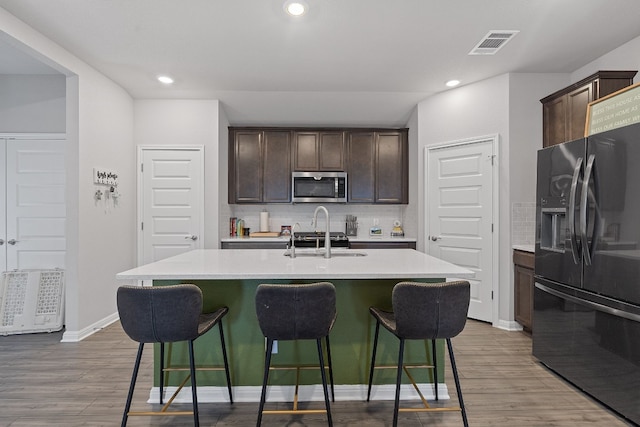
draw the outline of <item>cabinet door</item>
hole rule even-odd
[[[565,123],[567,98],[566,95],[543,104],[543,147],[546,147],[558,144],[566,141],[566,128]]]
[[[345,141],[344,132],[340,131],[336,132],[325,132],[327,131],[319,133],[318,156],[318,164],[319,170],[326,171],[345,171]]]
[[[350,242],[350,248],[353,249],[416,249],[416,242],[396,242],[382,241],[380,242]]]
[[[375,167],[376,180],[375,202],[393,204],[407,203],[408,196],[407,191],[408,183],[406,147],[404,134],[399,132],[379,132],[376,141],[376,169]]]
[[[288,131],[265,131],[263,143],[264,147],[263,170],[263,195],[262,202],[267,203],[286,203],[291,201],[291,133]]]
[[[375,195],[375,132],[350,132],[348,140],[348,201],[356,203],[373,203]]]
[[[262,131],[237,131],[234,135],[233,147],[234,151],[234,164],[230,166],[230,170],[233,174],[233,183],[229,197],[229,203],[260,203],[262,199],[263,178],[262,177]]]
[[[298,131],[294,133],[294,144],[293,148],[294,164],[294,170],[299,171],[314,171],[318,170],[318,155],[319,133],[317,132]]]
[[[566,118],[567,134],[565,141],[571,141],[583,137],[585,128],[587,107],[589,103],[593,100],[593,84],[589,83],[567,94],[567,114]]]
[[[525,329],[530,330],[532,329],[533,295],[534,277],[532,270],[516,264],[514,268],[515,294],[515,320],[519,322]]]
[[[294,133],[294,144],[293,148],[294,164],[294,170],[299,171],[345,171],[345,144],[343,131],[298,131]]]
[[[533,302],[534,280],[534,271],[535,257],[533,253],[516,250],[513,252],[514,272],[514,291],[515,320],[519,322],[525,329],[531,331],[533,324]]]
[[[606,96],[632,84],[637,71],[600,71],[572,85],[558,91],[542,99],[543,107],[543,148],[583,137],[588,103]]]

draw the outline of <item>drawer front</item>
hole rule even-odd
[[[527,268],[534,269],[535,260],[535,256],[533,253],[517,250],[513,250],[513,260],[514,264],[522,266]]]

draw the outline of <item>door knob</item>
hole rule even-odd
[[[11,245],[15,245],[18,241],[14,239],[11,239],[6,242]]]
[[[431,240],[435,242],[436,241],[441,239],[441,236],[431,236]]]
[[[0,246],[4,244],[4,240],[2,239],[0,239]]]
[[[198,237],[195,235],[189,235],[191,236],[186,236],[185,239],[190,239],[194,241],[197,240]]]

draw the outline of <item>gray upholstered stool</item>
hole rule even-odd
[[[255,299],[257,317],[261,329],[266,339],[265,364],[262,390],[257,425],[260,427],[263,413],[311,413],[326,412],[329,426],[333,426],[330,409],[322,345],[322,338],[325,338],[327,351],[328,367],[333,399],[333,378],[329,340],[329,334],[336,319],[336,294],[334,285],[327,282],[320,282],[311,284],[263,284],[258,286]],[[297,409],[297,396],[298,384],[296,384],[296,392],[293,409],[289,410],[268,411],[264,410],[266,391],[271,363],[272,348],[275,340],[307,340],[316,339],[320,371],[322,380],[326,410],[303,410]]]
[[[193,415],[195,425],[199,426],[196,386],[196,367],[194,361],[193,342],[218,323],[228,390],[231,403],[233,403],[229,371],[221,319],[228,313],[228,307],[223,307],[212,313],[202,314],[203,299],[201,290],[196,285],[184,284],[158,287],[122,286],[117,290],[117,303],[121,324],[126,334],[133,340],[140,343],[121,425],[125,427],[129,415]],[[131,412],[130,408],[143,350],[144,343],[160,343],[160,405],[163,401],[164,343],[188,341],[190,366],[188,375],[160,412]],[[191,380],[193,411],[166,411],[175,397],[190,378]],[[223,368],[208,368],[217,370]]]
[[[468,425],[458,374],[455,362],[451,340],[463,330],[466,322],[470,297],[470,285],[468,281],[457,281],[445,283],[430,283],[400,282],[394,286],[392,296],[393,313],[371,307],[370,312],[376,320],[375,335],[371,363],[367,398],[368,402],[370,398],[380,323],[400,340],[397,369],[396,392],[393,419],[393,427],[397,426],[399,407],[401,378],[404,369],[422,400],[424,407],[417,409],[402,409],[402,411],[417,411],[421,412],[454,410],[461,411],[464,425]],[[432,340],[433,365],[421,366],[432,368],[434,373],[435,397],[438,401],[437,367],[435,353],[435,339],[446,339],[460,407],[453,408],[436,408],[430,407],[403,363],[404,344],[407,339]]]

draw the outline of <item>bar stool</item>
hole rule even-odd
[[[332,422],[321,338],[325,338],[327,352],[328,368],[331,385],[332,399],[334,399],[333,376],[329,339],[329,335],[336,318],[336,292],[333,283],[319,282],[311,284],[262,284],[258,286],[255,299],[256,311],[259,325],[266,339],[265,362],[262,390],[257,423],[260,427],[263,414],[287,414],[322,413],[326,412],[329,426],[332,426]],[[298,383],[300,366],[290,367],[278,366],[277,369],[297,369],[293,408],[289,410],[264,410],[269,371],[276,368],[271,366],[271,358],[274,340],[307,340],[315,339],[316,341],[325,402],[325,410],[302,410],[297,408],[298,398]]]
[[[223,307],[212,313],[201,314],[203,304],[202,292],[197,286],[190,284],[157,287],[122,286],[117,289],[117,305],[121,323],[126,334],[133,340],[140,342],[121,425],[125,427],[129,416],[138,415],[193,415],[195,427],[199,425],[196,385],[196,370],[222,370],[218,367],[196,368],[194,360],[193,342],[218,323],[228,390],[231,404],[233,401],[230,377],[221,319],[228,313],[228,307]],[[167,369],[186,370],[186,368],[164,368],[164,343],[187,341],[189,350],[189,373],[169,400],[160,411],[132,412],[130,408],[145,343],[160,343],[160,404],[163,404],[163,374]],[[170,405],[189,379],[191,379],[193,411],[167,411]]]
[[[400,282],[394,286],[392,294],[393,313],[370,307],[369,311],[376,320],[376,324],[368,387],[367,402],[370,398],[380,324],[400,340],[397,370],[396,388],[393,421],[393,427],[398,425],[398,411],[428,412],[433,411],[461,411],[464,425],[468,427],[468,422],[452,347],[451,340],[463,330],[466,322],[470,297],[470,285],[467,280],[443,283],[430,283]],[[407,368],[410,365],[403,365],[403,357],[405,340],[417,340],[432,340],[433,365],[413,365],[409,367],[428,367],[433,369],[434,375],[436,401],[438,400],[437,367],[435,354],[435,339],[442,339],[446,340],[460,407],[435,408],[430,407]],[[399,409],[401,379],[403,368],[421,398],[424,407],[416,409]]]

